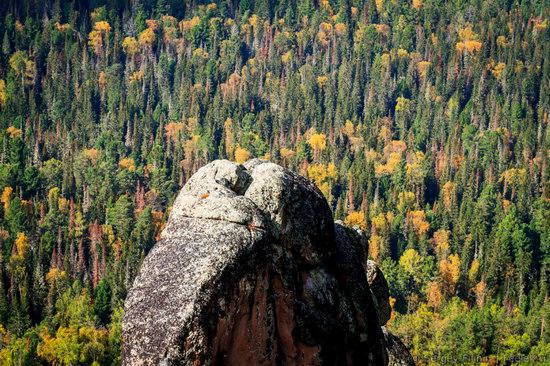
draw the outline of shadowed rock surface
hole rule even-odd
[[[382,272],[374,261],[367,259],[366,266],[368,283],[373,297],[378,316],[379,324],[384,325],[387,323],[391,315],[391,309],[389,301],[389,288],[386,280]]]
[[[364,248],[355,232],[334,223],[329,206],[318,189],[307,180],[275,164],[254,159],[242,165],[222,160],[212,162],[199,170],[187,183],[175,201],[170,218],[160,240],[145,259],[126,301],[123,323],[124,365],[383,365],[389,363],[385,337],[381,327],[389,317],[387,286],[379,269],[374,270],[372,294],[367,277]],[[385,292],[376,290],[382,279],[386,287]]]
[[[407,348],[399,338],[393,335],[387,331],[386,327],[382,327],[388,353],[389,366],[414,366],[415,364],[414,360]]]

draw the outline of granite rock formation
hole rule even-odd
[[[389,317],[387,285],[375,263],[368,264],[364,247],[355,232],[333,222],[330,208],[319,190],[309,181],[277,165],[256,159],[241,165],[223,160],[214,161],[197,171],[186,184],[175,201],[169,220],[160,240],[146,257],[126,301],[123,323],[123,361],[125,365],[381,365],[388,364],[389,358],[382,326]]]

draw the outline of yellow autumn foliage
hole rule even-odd
[[[293,55],[292,51],[289,51],[285,53],[281,56],[281,62],[282,60],[283,64],[288,64],[292,61],[293,57]]]
[[[185,32],[190,30],[197,26],[200,22],[200,18],[197,16],[196,16],[191,19],[187,20],[184,20],[179,23],[181,32]]]
[[[482,308],[485,304],[485,298],[487,291],[487,287],[486,282],[482,279],[474,288],[474,293],[476,297],[476,305],[480,308]]]
[[[471,25],[469,23],[467,26],[459,30],[458,33],[459,39],[462,41],[457,42],[456,47],[457,51],[462,52],[465,50],[470,54],[480,51],[482,44],[478,39],[479,37],[473,30]]]
[[[317,83],[320,88],[324,88],[326,85],[328,81],[328,77],[326,76],[318,76],[317,79]]]
[[[397,206],[398,210],[402,211],[404,209],[410,207],[415,203],[416,199],[414,192],[406,191],[402,192],[398,192],[398,201]]]
[[[506,67],[506,64],[502,62],[497,63],[499,64],[494,65],[494,67],[492,67],[491,72],[496,79],[499,79],[503,72]]]
[[[205,49],[201,48],[198,48],[193,51],[192,56],[197,58],[205,60],[208,59],[209,55],[207,51]],[[202,85],[200,84],[194,84],[197,85]]]
[[[472,263],[468,272],[468,279],[470,283],[474,283],[476,280],[479,273],[480,267],[480,263],[478,259],[474,259],[472,262]]]
[[[405,58],[409,56],[409,52],[407,50],[399,48],[397,51],[397,57],[401,59]]]
[[[4,207],[4,211],[6,215],[7,214],[13,191],[13,188],[9,186],[6,186],[3,190],[0,200]]]
[[[307,142],[314,151],[323,151],[326,147],[326,135],[321,133],[315,133],[311,135]]]
[[[248,160],[250,159],[251,153],[247,150],[238,146],[237,147],[234,153],[235,157],[235,161],[240,164],[242,164]]]
[[[100,155],[100,151],[94,148],[90,148],[92,149],[85,149],[83,152],[84,156],[91,161],[92,165],[96,165],[97,162]]]
[[[178,136],[179,136],[180,131],[182,131],[183,127],[183,123],[179,122],[169,122],[165,127],[165,135],[167,139],[171,139],[176,142]]]
[[[71,29],[71,25],[67,23],[63,24],[58,22],[55,22],[55,27],[58,31],[63,32],[67,31],[67,30]]]
[[[327,22],[321,22],[319,27],[321,31],[325,32],[326,33],[331,33],[333,28],[332,24]]]
[[[93,366],[100,365],[97,361],[91,362],[91,360],[101,357],[105,354],[108,347],[109,337],[109,332],[106,328],[98,329],[93,326],[86,326],[76,327],[71,325],[67,327],[59,327],[56,331],[55,336],[50,335],[48,329],[44,328],[40,331],[40,341],[37,347],[37,352],[38,356],[49,364],[56,365],[73,365],[86,360],[90,360],[89,364]]]
[[[133,55],[137,53],[139,49],[139,45],[137,40],[133,37],[129,36],[130,37],[125,37],[122,44],[123,49],[127,55]]]
[[[386,226],[386,218],[383,212],[382,212],[377,215],[373,217],[371,221],[372,227],[374,232],[380,232],[384,230]]]
[[[405,142],[400,140],[392,140],[385,146],[383,150],[385,156],[390,156],[390,155],[395,153],[400,155],[406,150],[407,146]]]
[[[428,61],[421,61],[417,63],[417,70],[419,75],[423,78],[425,78],[427,74],[428,70],[432,63]]]
[[[50,285],[59,280],[65,279],[66,277],[66,272],[61,270],[56,267],[52,267],[45,276],[45,279]]]
[[[502,47],[506,47],[508,44],[508,42],[505,36],[501,35],[502,36],[498,36],[496,42],[498,46]]]
[[[424,210],[412,210],[407,213],[407,220],[412,226],[418,236],[425,235],[429,229],[430,225],[426,220],[426,216]]]
[[[548,19],[540,20],[542,19],[535,19],[534,22],[534,30],[539,31],[547,29],[548,25]]]
[[[22,132],[21,129],[19,129],[13,126],[11,126],[6,129],[6,131],[11,139],[15,139],[13,138],[19,138],[22,136]]]
[[[384,11],[385,0],[375,0],[375,6],[378,13],[383,13]]]
[[[410,248],[410,249],[405,250],[399,260],[400,266],[404,269],[406,273],[415,278],[415,280],[419,280],[419,273],[420,275],[423,259],[418,252],[414,249]]]
[[[149,28],[146,29],[140,33],[139,38],[139,43],[143,46],[152,46],[155,41],[155,33],[153,29]]]
[[[102,37],[100,32],[96,31],[92,31],[89,33],[88,40],[89,38],[88,44],[92,47],[93,47],[95,53],[98,54],[101,52],[102,46]]]
[[[390,175],[394,173],[397,166],[402,159],[401,157],[401,153],[393,152],[391,153],[390,153],[385,164],[379,164],[375,166],[375,173],[376,177],[380,178],[381,177]]]
[[[332,14],[333,12],[333,10],[330,4],[329,0],[321,0],[320,3],[321,7],[326,10],[328,14]]]
[[[282,159],[284,160],[288,160],[292,158],[295,154],[296,153],[292,150],[284,147],[280,149],[280,154]]]
[[[471,24],[467,24],[465,28],[459,29],[458,34],[459,38],[464,41],[476,39],[478,38],[478,36],[473,30]]]
[[[346,120],[345,124],[342,130],[345,135],[349,138],[351,138],[354,136],[355,132],[355,127],[352,121],[348,120]]]
[[[111,27],[109,23],[105,21],[99,21],[94,23],[94,30],[99,32],[107,34],[108,33],[111,31]]]
[[[439,265],[439,273],[443,283],[443,287],[445,291],[449,294],[454,294],[454,292],[460,276],[460,263],[461,265],[460,257],[456,254],[451,254],[448,259],[444,259],[440,260]]]
[[[502,173],[500,179],[501,183],[503,181],[507,185],[515,186],[516,187],[523,184],[527,181],[527,170],[524,168],[510,168]]]
[[[346,226],[350,227],[352,228],[358,226],[363,232],[366,228],[366,224],[365,213],[361,211],[355,211],[350,213],[346,216],[344,223],[345,222]]]
[[[7,98],[6,84],[4,80],[0,79],[0,107],[2,107],[5,105]]]
[[[382,126],[378,134],[378,138],[383,141],[388,141],[392,136],[392,131],[386,126]]]
[[[386,68],[389,68],[391,61],[391,55],[388,53],[383,53],[381,57],[381,61],[382,65]]]
[[[59,197],[58,200],[58,208],[61,213],[67,213],[69,209],[70,201],[67,199],[63,197]]]
[[[326,32],[322,31],[320,31],[317,33],[317,37],[316,37],[319,43],[322,47],[327,47],[330,41],[328,36]]]
[[[88,44],[94,49],[94,53],[98,55],[102,53],[103,47],[103,37],[108,35],[110,33],[111,27],[106,21],[98,21],[100,22],[95,22],[93,30],[89,33],[88,38]]]
[[[147,28],[152,29],[150,30],[156,31],[158,29],[159,25],[157,20],[153,19],[148,19],[144,22],[146,22]]]
[[[27,237],[24,233],[20,232],[19,232],[15,241],[15,249],[12,253],[12,257],[11,255],[12,260],[20,260],[25,258],[27,254],[30,249],[30,245]]]
[[[374,234],[369,238],[368,245],[368,253],[370,257],[372,257],[377,262],[380,258],[380,250],[384,243],[384,239],[380,236],[376,234]]]
[[[260,22],[260,21],[259,17],[255,14],[254,14],[249,18],[248,22],[253,28],[257,27]]]
[[[442,190],[442,199],[445,206],[445,208],[450,209],[452,201],[454,196],[455,189],[455,185],[452,181],[448,181],[443,185]]]
[[[404,97],[399,97],[398,96],[397,101],[395,108],[395,112],[402,112],[400,111],[406,112],[408,111],[410,104],[410,100]]]
[[[144,72],[141,70],[140,70],[132,73],[129,77],[129,81],[130,83],[134,83],[142,80],[143,76],[144,76]]]
[[[443,302],[444,298],[442,293],[440,284],[436,281],[432,281],[427,285],[426,292],[426,296],[428,305],[437,310],[441,305]]]
[[[450,231],[444,229],[440,229],[435,232],[432,240],[434,245],[436,254],[438,258],[446,258],[449,252],[450,246],[449,239],[450,241]]]
[[[423,162],[425,157],[423,152],[418,151],[413,154],[409,154],[407,158],[406,170],[407,178],[416,183],[420,182],[424,179],[425,171],[423,166]]]
[[[172,26],[176,24],[178,19],[173,16],[169,15],[163,15],[161,18],[163,25],[167,25]]]
[[[461,52],[465,50],[469,53],[471,54],[480,50],[482,46],[482,43],[478,41],[470,40],[472,41],[458,42],[456,45],[456,49]]]
[[[330,189],[333,182],[338,176],[337,172],[336,167],[332,162],[327,165],[321,164],[313,164],[309,165],[307,169],[308,177],[321,191],[326,198],[330,198]]]
[[[103,71],[101,71],[98,76],[98,84],[100,89],[103,90],[106,88],[107,84],[107,80],[106,73]]]
[[[335,33],[339,36],[345,35],[347,31],[347,28],[345,24],[343,23],[337,23],[334,28],[335,29]]]
[[[119,161],[119,168],[122,170],[127,170],[132,172],[136,170],[134,159],[132,158],[124,158]]]

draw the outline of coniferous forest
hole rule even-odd
[[[192,173],[211,160],[223,158],[243,162],[252,157],[269,159],[307,176],[320,188],[332,207],[335,217],[365,232],[370,256],[379,263],[389,283],[393,313],[388,327],[406,343],[419,365],[439,365],[448,357],[460,357],[463,364],[534,365],[550,361],[550,51],[550,5],[547,0],[220,0],[215,2],[170,0],[122,1],[3,0],[0,5],[0,365],[115,365],[120,363],[122,304],[142,261],[160,234],[176,194]]]

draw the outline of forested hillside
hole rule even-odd
[[[394,312],[388,326],[405,341],[420,364],[442,364],[447,357],[461,357],[450,364],[512,364],[529,355],[528,365],[550,360],[550,303],[548,296],[550,269],[550,38],[548,1],[451,0],[283,0],[192,2],[170,0],[124,1],[74,1],[3,0],[0,4],[0,365],[107,365],[119,363],[122,303],[140,265],[161,231],[178,190],[196,169],[214,159],[225,158],[242,162],[253,156],[270,159],[309,177],[320,187],[339,219],[366,232],[370,256],[379,262],[390,284]]]

